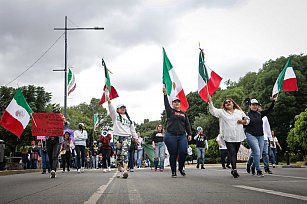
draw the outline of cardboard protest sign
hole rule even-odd
[[[64,122],[63,115],[60,113],[33,113],[32,118],[32,135],[35,136],[40,136],[42,135],[47,136],[62,136],[63,134],[64,126]]]

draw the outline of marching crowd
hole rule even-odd
[[[77,173],[83,173],[85,168],[102,168],[104,172],[110,172],[113,164],[117,167],[117,177],[128,178],[128,172],[133,172],[135,166],[140,169],[143,165],[143,161],[149,159],[144,157],[145,153],[143,148],[144,140],[141,135],[137,132],[124,104],[119,104],[115,109],[109,98],[107,97],[109,113],[113,123],[113,138],[108,129],[104,129],[98,141],[94,141],[89,149],[86,148],[86,142],[88,135],[83,123],[78,123],[78,129],[73,131],[68,128],[69,123],[65,121],[64,130],[64,135],[55,137],[47,137],[39,142],[31,141],[31,148],[21,150],[23,154],[22,161],[25,168],[31,168],[36,169],[38,164],[38,160],[41,160],[42,173],[45,174],[48,170],[51,178],[55,178],[58,165],[60,161],[62,172],[70,171],[71,167],[77,168]],[[237,155],[242,141],[246,140],[251,150],[250,154],[246,167],[246,171],[260,177],[264,176],[260,166],[260,160],[262,159],[264,163],[264,172],[271,174],[269,158],[274,169],[276,162],[276,148],[281,148],[274,133],[271,129],[267,116],[273,109],[276,99],[273,98],[271,105],[267,110],[262,110],[261,104],[255,99],[248,100],[249,110],[246,114],[232,98],[225,99],[220,108],[215,108],[212,101],[211,97],[209,97],[209,112],[219,119],[219,134],[216,139],[220,151],[222,168],[227,168],[231,169],[231,174],[235,179],[240,176],[237,170]],[[209,149],[207,138],[202,127],[197,127],[197,134],[193,137],[188,117],[185,112],[180,110],[181,102],[179,98],[173,98],[170,104],[164,87],[164,100],[167,122],[165,129],[161,123],[156,128],[151,137],[152,145],[154,152],[154,157],[153,164],[147,164],[148,167],[152,165],[154,171],[164,171],[166,150],[169,154],[169,162],[171,170],[171,175],[173,178],[177,177],[177,169],[182,176],[187,175],[184,168],[188,149],[188,141],[194,139],[196,144],[197,162],[196,168],[205,169],[205,151]],[[57,109],[53,111],[59,113]]]

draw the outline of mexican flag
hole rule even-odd
[[[31,108],[30,108],[23,95],[21,89],[17,89],[17,90],[13,99],[8,106],[4,112],[1,119],[0,124],[6,129],[14,134],[19,138],[24,130],[28,124],[30,120],[30,116],[33,112]]]
[[[67,90],[68,88],[68,95],[75,90],[76,87],[75,76],[69,67],[68,72],[68,80],[67,84],[68,84]]]
[[[222,79],[220,76],[210,69],[211,68],[206,67],[204,59],[204,54],[202,50],[201,49],[199,56],[199,65],[198,84],[198,93],[200,96],[204,101],[208,102],[208,93],[211,97],[213,94],[218,88]]]
[[[112,86],[111,85],[109,74],[109,72],[103,59],[102,60],[102,66],[104,67],[105,75],[105,81],[104,92],[99,103],[100,104],[104,104],[102,103],[106,102],[106,96],[108,95],[110,99],[111,100],[118,97],[118,95],[116,89]]]
[[[272,95],[273,96],[277,94],[282,90],[286,92],[291,91],[298,91],[296,76],[293,69],[291,61],[291,58],[289,58],[281,73],[279,75],[277,79],[273,88]]]
[[[94,114],[93,119],[94,127],[94,131],[99,125],[99,120],[98,113],[97,113],[95,114]]]
[[[188,109],[189,105],[187,100],[183,89],[179,79],[177,76],[175,71],[170,61],[169,60],[165,51],[163,47],[163,83],[165,86],[168,97],[169,102],[172,107],[172,102],[174,98],[176,98],[180,99],[181,103],[181,108],[179,108],[183,111],[185,111]]]

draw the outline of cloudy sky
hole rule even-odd
[[[0,85],[16,87],[32,84],[43,87],[53,95],[52,102],[63,105],[64,79],[64,72],[53,72],[52,69],[60,69],[64,67],[64,36],[60,38],[44,57],[37,62],[32,68],[16,80],[12,82],[19,74],[31,66],[64,32],[53,30],[64,26],[64,17],[68,16],[68,27],[90,27],[99,26],[104,27],[105,31],[68,31],[68,65],[72,67],[76,75],[77,89],[68,97],[68,106],[76,105],[83,102],[89,103],[91,98],[101,98],[104,82],[104,73],[101,67],[101,58],[103,57],[109,69],[114,73],[110,75],[111,83],[117,88],[120,98],[113,100],[114,105],[121,103],[125,103],[132,119],[139,123],[146,118],[153,120],[160,119],[160,115],[163,109],[162,84],[162,45],[166,50],[168,56],[174,67],[186,93],[197,90],[198,52],[198,41],[205,50],[207,64],[221,76],[224,81],[230,79],[234,81],[245,75],[248,71],[257,71],[266,61],[291,54],[307,53],[307,1],[303,0],[223,0],[93,0],[89,1],[73,0],[46,0],[42,1],[6,0],[0,0]]]

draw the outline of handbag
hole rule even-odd
[[[65,149],[60,151],[60,155],[65,155],[66,154],[66,150]]]

